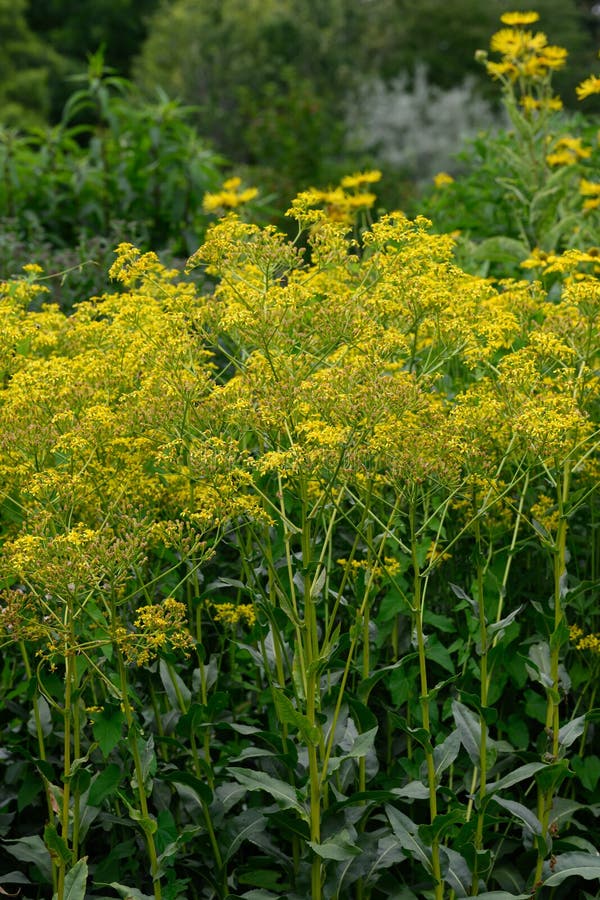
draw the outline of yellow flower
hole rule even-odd
[[[590,76],[578,85],[576,89],[577,97],[580,101],[594,94],[600,93],[600,76]]]
[[[366,184],[370,184],[378,182],[382,178],[382,173],[377,170],[372,170],[343,177],[340,183],[343,188],[350,188],[361,187]]]
[[[454,178],[445,172],[440,172],[435,175],[433,180],[435,187],[439,189],[454,182]]]
[[[507,12],[501,15],[500,19],[502,23],[511,26],[527,25],[535,23],[539,20],[539,13],[532,11],[520,11],[516,12]]]
[[[581,179],[579,183],[579,191],[582,196],[587,197],[596,197],[600,196],[600,183],[590,181],[586,179]]]

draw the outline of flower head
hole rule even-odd
[[[501,18],[502,23],[512,27],[516,26],[533,24],[539,20],[539,13],[532,11],[519,11],[515,12],[507,12],[501,15],[500,20]]]
[[[580,101],[594,94],[600,93],[600,76],[590,76],[579,84],[576,89],[577,97]]]

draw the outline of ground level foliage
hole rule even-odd
[[[563,214],[564,204],[596,200],[591,187],[573,197],[570,185],[587,164],[587,184],[598,186],[583,143],[559,143],[549,78],[565,57],[530,30],[535,14],[510,14],[492,46],[503,55],[487,64],[502,81],[515,132],[504,140],[523,161],[523,179],[535,164],[518,147],[542,142],[550,193],[559,199],[542,223],[506,242],[491,279],[481,247],[435,231],[429,219],[394,212],[373,217],[378,172],[349,174],[335,189],[302,191],[290,204],[287,231],[252,223],[242,209],[255,195],[235,178],[205,197],[206,213],[222,212],[187,265],[192,281],[126,241],[119,244],[110,273],[116,290],[77,303],[71,315],[43,300],[48,292],[37,264],[0,286],[0,473],[1,493],[0,622],[3,652],[0,674],[0,892],[27,898],[161,900],[459,898],[593,897],[600,875],[600,764],[596,694],[600,663],[598,500],[600,297],[598,251],[586,238],[593,219]],[[521,222],[541,206],[522,190],[511,210]],[[570,154],[555,182],[549,155]],[[600,90],[600,79],[591,78],[581,92]]]

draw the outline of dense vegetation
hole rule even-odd
[[[337,185],[300,189],[278,226],[264,223],[269,209],[202,141],[183,107],[166,96],[151,104],[96,54],[56,126],[4,132],[0,202],[14,229],[3,245],[28,263],[0,284],[0,642],[0,891],[29,900],[276,900],[416,900],[594,898],[600,875],[600,764],[597,693],[600,658],[599,430],[600,290],[598,139],[593,117],[563,110],[552,79],[565,68],[566,52],[536,30],[537,13],[507,13],[479,64],[500,88],[508,126],[467,149],[462,178],[439,173],[432,193],[418,202],[434,218],[376,211],[381,174],[372,168],[344,175]],[[116,246],[107,290],[67,280],[53,304],[38,252],[84,254],[112,237]],[[584,111],[600,92],[600,76],[586,74],[576,93]],[[241,16],[245,4],[221,4]],[[185,273],[170,261],[186,255]]]

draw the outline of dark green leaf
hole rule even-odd
[[[300,801],[297,790],[287,783],[271,776],[266,773],[235,767],[228,767],[228,770],[238,782],[251,791],[264,791],[272,797],[281,808],[292,808],[302,816],[306,818],[306,811]]]
[[[455,700],[452,703],[452,710],[457,730],[461,741],[470,758],[472,763],[477,766],[479,765],[481,737],[481,730],[479,717],[459,701]]]
[[[64,889],[64,900],[84,900],[86,892],[86,888],[88,875],[87,856],[79,860],[72,869],[70,869],[65,878]]]
[[[394,834],[398,840],[400,847],[408,853],[415,859],[421,862],[427,872],[431,873],[431,864],[427,850],[417,833],[417,827],[414,822],[391,806],[386,806],[385,810]]]
[[[115,793],[120,783],[122,777],[122,773],[119,767],[115,764],[110,764],[107,768],[102,771],[94,780],[90,788],[88,796],[88,803],[92,806],[100,806],[105,799]]]
[[[57,828],[51,824],[46,824],[44,831],[44,842],[52,858],[59,864],[61,862],[69,865],[72,858],[72,854],[64,838],[58,834]]]
[[[600,855],[594,855],[585,853],[574,852],[557,855],[553,863],[552,872],[544,881],[544,887],[554,887],[560,884],[569,877],[579,877],[587,880],[600,879]]]
[[[112,751],[119,741],[121,737],[124,715],[119,706],[115,704],[111,704],[107,703],[101,713],[93,714],[93,720],[92,729],[95,741],[97,742],[105,757]]]

